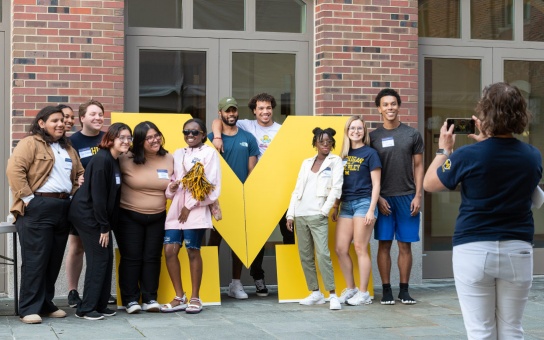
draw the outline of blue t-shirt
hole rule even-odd
[[[82,134],[80,130],[69,137],[72,145],[77,152],[80,158],[82,164],[84,168],[86,168],[93,155],[97,153],[99,149],[98,146],[100,143],[105,132],[101,131],[99,133],[97,136],[87,136]]]
[[[448,189],[453,190],[461,183],[461,203],[453,237],[453,246],[471,242],[490,241],[519,240],[533,242],[534,226],[533,217],[531,209],[531,197],[542,176],[542,158],[538,149],[514,138],[490,138],[481,142],[464,146],[453,152],[449,159],[437,171],[438,178]]]
[[[247,178],[249,172],[248,167],[248,163],[249,157],[254,156],[258,157],[260,153],[255,137],[250,133],[238,128],[236,135],[230,136],[223,134],[221,136],[223,143],[224,152],[221,154],[227,163],[243,184]],[[208,138],[213,141],[213,133],[209,133]]]
[[[370,172],[377,168],[381,168],[381,162],[376,150],[366,145],[357,149],[350,149],[347,157],[343,160],[344,164],[344,180],[342,190],[341,201],[349,201],[357,199],[371,197],[372,191],[372,182]]]

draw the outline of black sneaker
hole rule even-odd
[[[108,304],[112,304],[116,305],[117,303],[117,299],[113,296],[111,294],[108,300]]]
[[[392,290],[389,284],[386,287],[384,284],[381,302],[382,305],[394,305],[395,303],[395,301],[393,297]]]
[[[77,290],[73,289],[75,290],[71,290],[68,295],[68,305],[73,308],[77,306],[77,304],[81,302],[82,301],[77,291]]]
[[[264,281],[264,279],[258,279],[260,280],[255,280],[256,292],[257,296],[264,297],[268,296],[269,293]]]
[[[100,314],[104,314],[103,315],[108,317],[116,315],[116,311],[110,309],[106,307],[104,310],[99,311]]]
[[[407,287],[406,289],[402,289],[399,293],[398,298],[401,302],[403,304],[416,304],[416,300],[411,297],[409,293]]]
[[[84,313],[86,314],[76,312],[75,315],[77,318],[81,318],[89,320],[100,320],[104,319],[104,315],[95,311],[90,311],[92,312]]]

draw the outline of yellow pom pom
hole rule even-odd
[[[204,201],[205,198],[214,190],[215,186],[208,181],[205,176],[204,168],[203,163],[197,162],[185,176],[181,180],[183,188],[189,191],[194,198],[199,201]]]

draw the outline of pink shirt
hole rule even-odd
[[[181,184],[175,193],[170,192],[168,187],[165,192],[167,198],[172,199],[172,203],[168,212],[165,224],[165,229],[209,229],[213,227],[211,213],[208,206],[218,199],[220,193],[221,181],[221,173],[219,156],[215,149],[206,145],[204,145],[199,148],[188,148],[179,149],[174,152],[174,172],[171,179],[171,182],[182,179],[185,174],[191,169],[196,162],[200,162],[204,165],[205,175],[209,182],[215,185],[215,189],[206,197],[204,201],[198,201],[186,190],[182,188]],[[190,210],[188,218],[185,223],[181,223],[177,220],[184,205]]]

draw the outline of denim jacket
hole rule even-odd
[[[317,198],[321,198],[325,200],[320,212],[327,217],[335,201],[341,197],[343,181],[343,167],[341,158],[337,155],[329,154],[322,164],[318,172],[316,193],[317,191]],[[304,160],[298,175],[296,185],[291,197],[289,208],[286,215],[287,219],[293,219],[296,206],[303,196],[308,176],[317,156]]]

